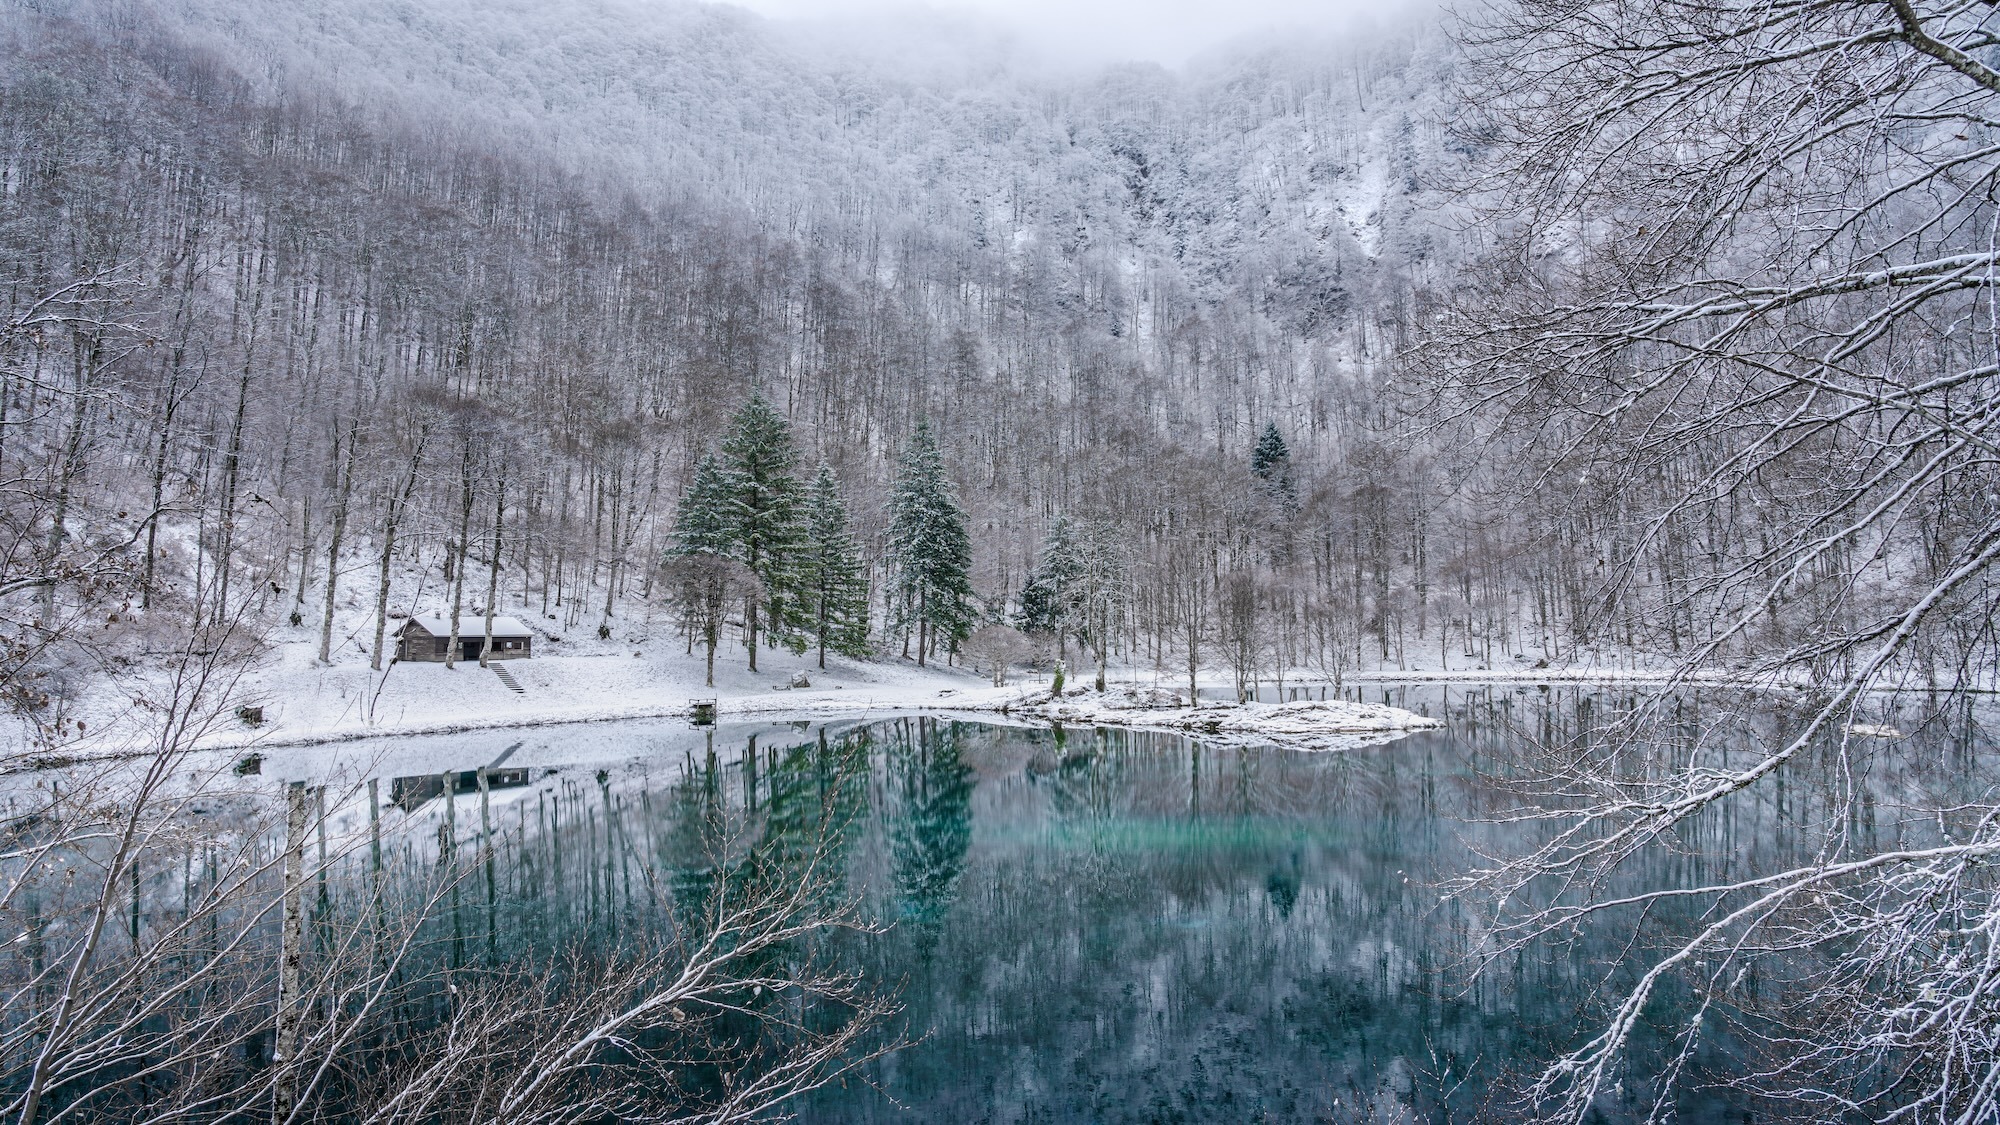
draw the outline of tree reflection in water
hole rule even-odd
[[[709,929],[726,903],[776,895],[799,924],[731,964],[731,977],[821,985],[729,992],[698,1033],[669,1020],[641,1044],[676,1056],[674,1085],[646,1092],[661,1112],[718,1099],[728,1067],[747,1075],[798,1044],[836,1043],[861,1070],[790,1107],[812,1122],[1507,1121],[1525,1115],[1508,1082],[1578,1043],[1647,954],[1690,925],[1700,903],[1659,905],[1640,919],[1594,919],[1468,971],[1494,949],[1491,911],[1442,890],[1488,857],[1530,850],[1552,826],[1503,819],[1528,800],[1545,800],[1549,747],[1571,748],[1631,700],[1609,691],[1509,689],[1416,692],[1383,700],[1446,715],[1450,727],[1368,749],[1320,754],[1199,744],[1176,736],[1092,729],[1023,729],[931,718],[772,726],[732,735],[645,724],[595,729],[587,752],[560,730],[525,737],[551,763],[518,788],[376,808],[380,823],[351,809],[310,912],[317,959],[343,934],[410,933],[388,1021],[367,1033],[327,1104],[365,1105],[384,1059],[408,1060],[466,1010],[465,985],[490,990],[489,1014],[544,1002]],[[1939,829],[1904,810],[1941,807],[1968,778],[1990,775],[1992,750],[1970,717],[1919,732],[1871,762],[1833,756],[1689,822],[1619,875],[1645,885],[1687,885],[1781,868],[1838,817],[1854,839],[1922,845]],[[1698,971],[1657,991],[1621,1085],[1595,1107],[1604,1122],[1638,1121],[1660,1103],[1688,1121],[1783,1116],[1783,1106],[1745,1104],[1708,1080],[1754,1069],[1753,1036],[1768,1021],[1808,1017],[1816,964],[1779,954],[1715,994]],[[1729,700],[1741,723],[1717,723],[1715,702],[1691,699],[1650,745],[1612,747],[1635,772],[1698,754],[1723,766],[1793,722],[1783,700]],[[1705,1030],[1675,1082],[1661,1083],[1663,1028],[1685,1027],[1704,1002]],[[887,1033],[840,1038],[887,993],[903,1005]],[[207,878],[191,852],[187,864],[153,862],[168,905],[186,898],[168,877]],[[418,748],[429,762],[463,753],[443,737]],[[915,1044],[865,1062],[899,1027]]]
[[[935,949],[956,897],[971,841],[972,772],[961,757],[962,725],[919,718],[895,723],[888,741],[885,769],[890,780],[891,803],[884,812],[892,858],[897,915],[917,951],[927,958]]]
[[[896,927],[856,943],[872,974],[901,981],[910,1030],[924,1041],[870,1066],[881,1092],[855,1083],[814,1095],[805,1110],[813,1121],[985,1121],[1508,1120],[1525,1116],[1508,1082],[1575,1042],[1642,953],[1691,921],[1692,911],[1655,910],[1639,925],[1590,926],[1471,974],[1492,919],[1440,890],[1480,858],[1529,846],[1540,826],[1502,823],[1541,764],[1536,755],[1628,704],[1617,693],[1509,688],[1431,693],[1431,707],[1448,706],[1452,727],[1362,751],[1315,755],[1267,749],[1205,747],[1173,736],[1103,730],[1024,730],[904,719],[881,732],[879,856],[857,848],[855,884]],[[1664,1039],[1644,1031],[1629,1076],[1600,1109],[1604,1121],[1641,1120],[1661,1097],[1685,1120],[1731,1120],[1755,1107],[1709,1081],[1755,1065],[1735,1031],[1785,999],[1771,976],[1747,979],[1667,1089],[1656,1088]],[[1727,808],[1638,860],[1632,878],[1707,879],[1784,863],[1796,828],[1831,808],[1823,791],[1800,785],[1775,804]],[[1741,747],[1717,742],[1712,724],[1663,729],[1658,755],[1746,753],[1783,714],[1778,706],[1740,731]],[[1647,1014],[1652,1030],[1684,1023],[1699,1002],[1692,980],[1664,993]],[[1899,789],[1951,782],[1907,767],[1872,777],[1886,806]],[[1907,761],[1950,759],[1914,748]]]

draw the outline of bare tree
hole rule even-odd
[[[662,563],[667,591],[691,639],[703,644],[706,660],[706,684],[712,687],[716,651],[731,608],[739,600],[757,596],[755,574],[738,561],[713,552],[698,551],[672,554]]]
[[[745,809],[696,810],[704,848],[684,858],[708,874],[695,888],[676,888],[652,855],[634,851],[642,895],[622,908],[643,923],[608,945],[602,931],[561,936],[502,965],[464,966],[455,952],[460,884],[490,867],[496,845],[519,857],[544,845],[519,833],[501,843],[482,814],[478,864],[462,863],[450,785],[433,815],[408,815],[386,849],[378,786],[355,779],[370,763],[312,778],[237,777],[230,758],[190,748],[227,712],[243,654],[204,634],[158,684],[147,743],[78,765],[48,766],[28,756],[1,762],[17,812],[0,844],[0,916],[22,936],[20,955],[0,963],[0,1112],[25,1125],[78,1121],[194,1122],[257,1117],[292,1123],[336,1115],[358,1120],[578,1121],[602,1118],[719,1122],[761,1120],[791,1097],[841,1076],[898,1044],[880,1033],[894,1003],[834,957],[830,931],[874,931],[842,889],[845,816],[833,803],[777,840]],[[438,862],[408,851],[437,823]],[[593,815],[610,827],[619,806],[608,791]]]
[[[1005,625],[995,623],[983,626],[972,633],[966,641],[965,651],[975,670],[984,670],[990,675],[995,687],[1004,686],[1008,669],[1032,649],[1031,641],[1019,631]]]
[[[392,584],[392,566],[399,528],[406,517],[418,484],[420,470],[433,424],[430,410],[419,405],[419,416],[415,421],[415,432],[411,437],[408,457],[400,486],[391,494],[384,506],[384,522],[381,533],[374,611],[374,636],[370,651],[370,667],[376,671],[381,671],[388,620],[388,607]],[[490,613],[489,609],[488,643],[490,647]]]
[[[2000,75],[1991,68],[1991,5],[1950,0],[1760,3],[1721,0],[1514,1],[1463,20],[1458,30],[1472,57],[1468,133],[1493,155],[1485,190],[1499,236],[1475,298],[1437,315],[1441,415],[1528,469],[1542,490],[1614,497],[1606,564],[1588,592],[1578,636],[1632,639],[1640,615],[1676,632],[1685,676],[1722,668],[1808,690],[1806,720],[1755,754],[1670,762],[1635,750],[1654,728],[1657,704],[1553,759],[1551,833],[1534,853],[1497,864],[1470,881],[1514,911],[1500,948],[1558,933],[1589,915],[1699,900],[1703,922],[1650,963],[1597,1036],[1544,1073],[1532,1092],[1561,1119],[1583,1121],[1617,1076],[1642,1008],[1678,972],[1725,988],[1762,954],[1827,956],[1835,965],[1814,1002],[1766,1037],[1762,1084],[1826,1114],[1971,1121],[2000,1114],[2000,1007],[1994,1004],[1993,929],[2000,914],[1985,867],[2000,846],[1990,775],[1971,778],[1972,800],[1928,809],[1938,829],[1924,845],[1881,850],[1844,831],[1838,815],[1802,865],[1742,882],[1608,889],[1639,851],[1665,845],[1697,819],[1803,775],[1828,741],[1843,775],[1895,747],[1845,733],[1885,690],[1918,685],[1940,697],[1977,688],[1993,675],[2000,509],[1993,501],[2000,344],[1994,325],[2000,152],[1990,134]],[[1860,1075],[1889,1075],[1869,1092]]]
[[[326,582],[320,625],[318,659],[322,664],[331,663],[334,622],[342,557],[341,552],[353,497],[355,471],[363,438],[358,410],[346,423],[344,438],[338,420],[334,423],[328,465],[329,488],[332,492],[333,510],[327,546]]]

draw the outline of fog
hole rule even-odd
[[[876,24],[931,23],[940,19],[986,25],[1042,55],[1073,62],[1094,63],[1149,61],[1175,67],[1211,49],[1245,39],[1254,40],[1306,33],[1319,36],[1365,26],[1375,17],[1399,14],[1428,4],[1428,0],[1238,0],[1229,4],[1208,0],[941,0],[928,4],[897,4],[871,0],[734,0],[739,5],[780,21],[804,23]]]

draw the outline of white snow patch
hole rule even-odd
[[[496,616],[492,623],[492,635],[497,638],[528,638],[534,636],[534,631],[513,616]],[[434,636],[442,638],[450,636],[451,630],[449,615],[440,611],[415,615],[409,619]],[[485,636],[486,622],[484,616],[464,612],[460,618],[459,632],[461,637],[467,639]]]
[[[1270,745],[1309,751],[1344,750],[1391,741],[1415,730],[1441,727],[1443,722],[1396,707],[1339,700],[1307,701],[1279,704],[1210,702],[1189,704],[1182,695],[1157,689],[1127,688],[1102,693],[1074,692],[1056,698],[1040,692],[1009,708],[1010,713],[1066,723],[1079,723],[1181,733],[1214,743]]]
[[[1892,726],[1864,723],[1851,723],[1846,728],[1848,733],[1857,736],[1894,740],[1904,738],[1904,733]]]

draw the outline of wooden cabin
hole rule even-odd
[[[451,631],[448,614],[430,613],[408,618],[397,632],[396,658],[401,661],[442,662],[446,659]],[[493,647],[490,659],[508,660],[530,658],[532,651],[533,632],[513,617],[495,616],[492,627]],[[463,614],[460,620],[460,660],[477,662],[485,640],[485,619],[483,615]]]

